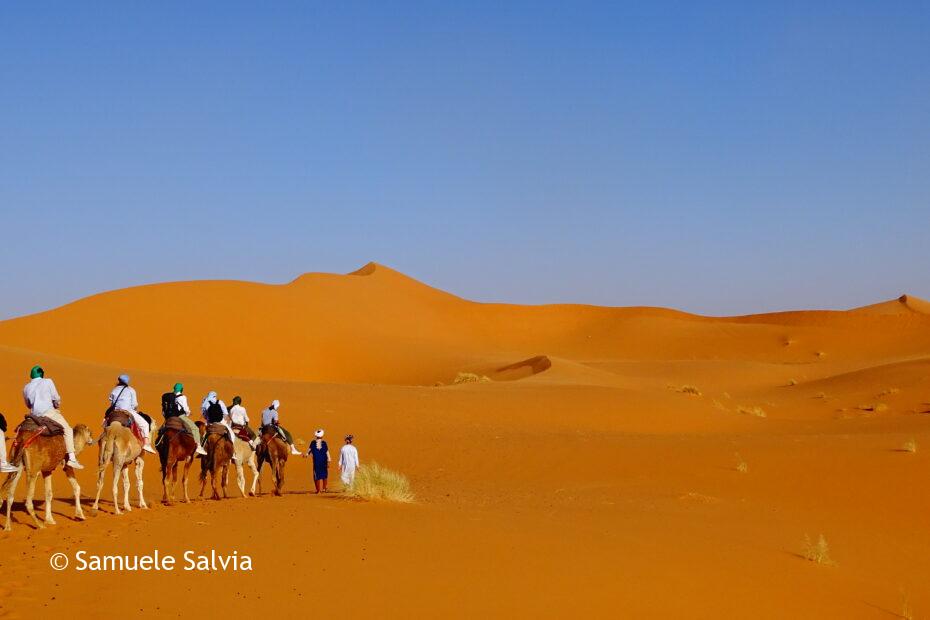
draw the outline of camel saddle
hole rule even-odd
[[[173,416],[166,419],[162,427],[162,431],[170,429],[187,433],[191,434],[189,430],[183,422],[177,416]]]
[[[27,433],[40,433],[41,436],[58,436],[64,434],[64,427],[56,421],[50,418],[42,416],[36,416],[31,414],[27,414],[24,420],[19,426],[17,430]]]
[[[234,433],[238,438],[248,442],[252,440],[253,438],[247,425],[236,424],[232,424],[232,426]]]
[[[211,423],[206,426],[206,430],[205,435],[216,434],[228,436],[228,429],[224,424],[220,423]]]
[[[126,411],[117,409],[106,415],[104,427],[109,427],[113,422],[117,422],[127,428],[131,428],[134,424],[134,420],[131,414]]]

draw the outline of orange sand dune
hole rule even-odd
[[[2,537],[0,619],[47,614],[86,617],[205,613],[208,617],[261,613],[346,615],[357,617],[491,617],[889,618],[909,607],[916,618],[930,615],[930,530],[925,525],[930,506],[930,318],[926,303],[911,296],[850,311],[800,311],[737,317],[703,317],[666,309],[481,304],[454,297],[373,262],[350,275],[307,274],[284,286],[234,282],[190,282],[147,286],[97,295],[51,311],[0,323],[0,409],[15,420],[22,410],[20,392],[31,364],[41,362],[58,384],[69,420],[97,426],[116,373],[131,372],[144,410],[155,411],[160,393],[182,379],[194,405],[211,388],[227,400],[240,393],[253,416],[274,397],[282,401],[282,420],[303,443],[321,426],[335,449],[346,432],[355,433],[363,461],[377,460],[408,475],[418,500],[409,505],[359,503],[312,494],[307,461],[289,461],[286,497],[234,499],[162,507],[158,464],[150,460],[144,477],[151,510],[115,517],[105,489],[102,510],[82,524],[72,521],[63,474],[54,474],[56,526],[36,532],[17,502],[13,532]],[[49,569],[49,554],[61,551],[177,553],[211,548],[253,556],[252,573],[87,574]],[[829,541],[833,566],[804,560],[804,537],[822,535]],[[96,447],[89,449],[79,478],[85,497],[94,493]],[[488,381],[455,384],[458,373],[471,373]]]

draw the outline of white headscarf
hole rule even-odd
[[[273,400],[270,405],[270,409],[276,410],[279,408],[280,404],[281,403],[277,400]]]
[[[208,407],[212,404],[217,402],[217,393],[214,391],[210,391],[204,399],[201,405],[202,411],[206,411]]]
[[[320,437],[321,439],[324,435],[324,430],[322,429],[318,429],[315,433],[315,437],[319,439]]]

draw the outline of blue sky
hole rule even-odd
[[[930,298],[930,5],[924,2],[850,2],[558,3],[213,3],[25,3],[0,5],[0,318],[36,311],[99,291],[156,281],[219,278],[285,282],[305,271],[348,272],[373,259],[451,292],[477,300],[670,306],[714,315],[804,307],[848,307],[908,293]]]

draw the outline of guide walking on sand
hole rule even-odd
[[[346,488],[351,487],[354,481],[356,471],[359,466],[359,457],[357,448],[353,444],[354,436],[350,434],[345,436],[345,445],[341,448],[338,466],[340,470],[342,483]]]
[[[41,366],[37,365],[30,370],[30,382],[25,385],[23,395],[25,404],[33,416],[49,418],[62,426],[67,457],[67,466],[76,469],[83,469],[83,465],[78,462],[75,454],[73,430],[71,426],[60,411],[61,398],[53,381],[49,378],[45,378],[45,372]]]
[[[311,442],[307,454],[313,457],[313,476],[316,493],[324,492],[328,492],[328,466],[331,460],[327,443],[323,439],[324,433],[324,429],[318,429],[315,433],[315,440]]]

